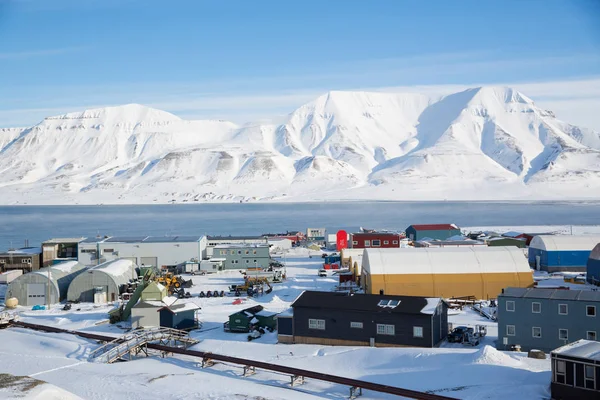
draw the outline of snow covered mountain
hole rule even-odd
[[[138,105],[111,107],[47,118],[38,125],[25,129],[0,129],[0,204],[115,203],[264,200],[297,201],[350,199],[408,200],[413,199],[600,199],[600,136],[597,132],[574,126],[556,119],[552,112],[538,108],[530,98],[510,88],[482,87],[437,98],[422,95],[354,92],[330,92],[293,111],[282,125],[253,123],[240,126],[224,121],[186,121],[166,112]]]

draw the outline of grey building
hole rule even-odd
[[[6,298],[16,297],[20,305],[27,306],[41,305],[58,303],[66,298],[69,285],[75,278],[86,270],[86,267],[75,261],[66,261],[22,275],[9,283],[6,294]]]
[[[332,345],[368,345],[380,347],[399,346],[436,347],[448,335],[447,304],[440,298],[429,298],[409,296],[397,296],[358,294],[351,295],[332,292],[304,291],[292,305],[292,316],[290,321],[289,313],[285,313],[278,319],[279,339],[283,342],[292,343]],[[286,340],[281,340],[286,335]]]
[[[100,303],[104,303],[116,301],[123,292],[129,282],[137,279],[136,264],[130,260],[122,259],[108,261],[96,267],[89,268],[86,272],[79,275],[74,279],[69,286],[67,296],[68,300],[73,301]]]
[[[198,327],[198,321],[195,314],[201,308],[192,302],[172,303],[170,306],[162,302],[154,301],[141,301],[132,308],[131,322],[132,328],[158,326],[167,327],[177,329],[192,329]]]
[[[532,288],[507,288],[498,297],[498,337],[497,348],[501,350],[508,349],[512,346],[519,345],[524,352],[535,348],[548,352],[554,349],[575,341],[582,339],[597,341],[600,333],[600,291]]]
[[[234,270],[244,269],[258,267],[266,268],[269,267],[270,257],[268,244],[254,244],[238,245],[232,244],[230,245],[218,245],[214,247],[213,254],[216,257],[225,259],[224,264],[225,269]]]
[[[572,399],[583,400],[595,400],[600,399],[600,342],[583,340],[580,340],[552,351],[551,356],[552,379],[551,388],[551,397],[555,400],[568,400]]]
[[[199,261],[206,257],[206,250],[207,240],[205,236],[167,236],[163,237],[155,236],[140,236],[138,237],[110,237],[102,239],[93,238],[82,241],[78,247],[78,260],[85,265],[97,265],[117,258],[130,260],[138,265],[161,267],[174,267],[189,261]]]

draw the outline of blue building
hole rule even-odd
[[[590,283],[600,286],[600,242],[593,249],[587,262],[587,268],[586,272],[587,280]]]
[[[408,239],[415,241],[419,241],[426,238],[441,240],[445,240],[453,236],[462,235],[460,230],[455,224],[426,224],[424,225],[410,225],[405,232]]]
[[[592,235],[540,235],[533,238],[530,244],[529,251],[529,263],[532,268],[549,272],[565,271],[576,272],[585,272],[588,259],[592,250],[600,241],[600,236]]]

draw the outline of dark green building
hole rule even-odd
[[[405,232],[408,239],[415,241],[419,241],[428,238],[433,239],[444,240],[457,235],[461,235],[460,229],[455,224],[425,224],[423,225],[410,225]]]
[[[505,237],[494,237],[486,240],[486,244],[489,246],[515,246],[519,248],[526,248],[526,239],[520,239]]]

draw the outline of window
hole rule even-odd
[[[226,255],[227,253],[227,251],[225,250],[221,250],[220,253],[220,255]]]
[[[105,248],[107,249],[103,249],[103,254],[110,253],[114,253],[114,249]]]
[[[413,326],[413,337],[418,338],[423,338],[423,327],[415,326]]]
[[[231,250],[230,253],[232,255],[236,254],[235,253],[235,250]]]
[[[350,322],[350,328],[354,328],[361,329],[363,328],[363,323],[361,322]]]
[[[379,240],[373,240],[372,242],[372,246],[374,247],[378,247],[381,246],[381,241]]]
[[[255,258],[253,261],[256,265],[257,261]]]
[[[319,319],[309,319],[309,329],[325,330],[325,320]]]
[[[6,262],[6,260],[2,259],[0,259],[0,264],[5,264]]]
[[[560,315],[567,315],[568,313],[568,305],[566,304],[559,304],[558,309],[559,316]]]
[[[384,245],[389,245],[389,241],[385,240],[387,241],[384,241]]]
[[[358,241],[352,241],[353,246],[354,245],[358,245]]]
[[[247,258],[245,261],[246,264],[249,264],[249,260]]]
[[[556,361],[555,373],[556,377],[556,382],[561,383],[565,383],[566,368],[565,361],[557,360]]]
[[[587,331],[587,340],[591,340],[595,341],[597,336],[595,331]]]
[[[542,334],[541,327],[533,327],[532,330],[532,337],[535,338],[540,338],[542,337],[541,332]]]
[[[253,255],[256,255],[257,253],[257,251],[255,250],[253,250]]]
[[[585,380],[585,387],[589,389],[594,389],[595,385],[595,367],[592,365],[585,365],[585,374],[584,372]]]
[[[238,255],[241,255],[242,253],[242,251],[240,250],[238,250]]]
[[[398,244],[398,242],[399,241],[395,240],[394,239],[393,244]]]
[[[381,324],[377,324],[376,326],[377,332],[377,334],[382,335],[395,335],[395,326],[393,325]]]
[[[400,300],[380,300],[378,304],[379,307],[385,307],[394,308],[398,306],[400,302]]]
[[[541,303],[537,302],[533,302],[532,305],[532,313],[541,313]]]
[[[370,247],[370,240],[365,240],[364,242],[364,246],[366,247]]]
[[[506,335],[509,336],[515,336],[515,331],[516,333],[515,326],[513,325],[507,325],[506,328]]]
[[[245,254],[248,255],[250,251],[249,250],[245,250]]]
[[[568,329],[559,329],[559,340],[568,340]]]
[[[596,315],[596,307],[594,306],[587,306],[586,309],[586,315],[591,317],[595,317]]]
[[[506,311],[513,312],[515,311],[515,302],[513,301],[506,301]]]

